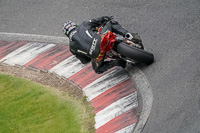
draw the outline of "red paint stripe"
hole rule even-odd
[[[5,51],[8,47],[12,46],[17,43],[15,42],[2,42],[0,46],[0,51],[1,53]]]
[[[12,46],[15,46],[15,44],[19,43],[15,41],[9,42],[5,41],[1,41],[0,46],[0,50],[1,52],[7,49]]]
[[[108,70],[109,71],[102,73],[104,74],[96,74],[93,69],[91,64],[87,66],[75,74],[70,77],[69,76],[69,80],[80,86],[82,88],[83,88],[91,83],[105,74],[113,70],[115,68]]]
[[[95,108],[94,112],[97,113],[109,105],[126,96],[131,94],[135,92],[136,90],[133,84],[130,79],[129,79],[125,81],[120,83],[117,85],[109,89],[100,95],[95,98],[91,101],[92,106]]]
[[[110,121],[104,125],[97,129],[95,133],[113,133],[122,129],[128,126],[137,122],[137,107],[136,109],[132,109],[115,118]]]
[[[11,42],[9,42],[3,41],[5,42],[1,42],[0,45],[0,59],[1,59],[7,55],[14,51],[20,47],[28,43],[26,42],[15,42],[17,41],[13,42],[15,41]]]
[[[31,65],[35,64],[33,63],[38,64],[39,60],[43,60],[43,58],[44,58],[55,51],[58,47],[58,45],[55,46],[51,48],[45,52],[41,54],[32,60],[25,64],[26,67],[30,65]]]
[[[0,47],[5,41],[0,40]]]
[[[49,70],[62,61],[72,55],[69,50],[69,46],[65,45],[61,45],[59,44],[45,52],[41,54],[32,60],[25,64],[26,67],[30,66],[35,68],[38,69],[42,69]]]
[[[4,41],[0,41],[0,50],[1,52],[3,48],[4,49],[8,44],[13,43],[17,43],[15,42],[10,42]]]

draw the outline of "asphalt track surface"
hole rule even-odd
[[[82,21],[104,15],[112,15],[121,24],[131,32],[138,32],[141,36],[146,49],[155,54],[155,63],[149,66],[138,66],[143,72],[151,85],[154,97],[153,105],[149,119],[145,127],[142,132],[145,133],[196,133],[200,132],[200,51],[200,37],[200,0],[122,0],[124,1],[116,0],[95,1],[89,0],[80,1],[76,0],[51,0],[47,1],[29,0],[0,0],[0,32],[22,33],[31,34],[39,34],[57,36],[63,36],[61,29],[63,24],[66,20],[70,19],[80,24]]]

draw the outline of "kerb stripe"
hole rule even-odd
[[[82,88],[83,88],[91,83],[97,79],[108,73],[114,69],[114,68],[109,70],[102,74],[96,74],[93,69],[91,64],[88,65],[84,68],[70,77],[69,76],[69,80],[80,86]]]
[[[136,92],[134,93],[133,93],[125,97],[124,97],[108,106],[96,114],[95,119],[96,122],[95,127],[96,129],[102,126],[111,120],[120,115],[126,112],[127,111],[135,108],[138,107],[137,98],[137,92]]]
[[[9,54],[5,57],[2,59],[3,63],[14,66],[14,65],[18,65],[22,66],[39,55],[41,53],[49,49],[54,46],[56,45],[54,44],[48,44],[48,45],[44,43],[27,43],[27,44],[22,47],[21,47],[13,52]]]
[[[63,61],[65,59],[72,55],[69,51],[69,46],[65,45],[57,45],[47,51],[41,54],[32,60],[25,64],[26,67],[30,66],[31,67],[38,69],[49,70],[55,66],[56,65]]]
[[[0,44],[0,59],[1,59],[6,56],[20,47],[28,43],[26,42],[9,42],[1,41]]]
[[[83,88],[84,93],[88,98],[89,102],[90,101],[107,90],[120,83],[121,82],[122,82],[128,79],[129,78],[125,71],[121,68],[117,68],[112,71],[104,75],[93,82],[87,86]]]
[[[116,117],[104,125],[98,128],[95,133],[114,133],[128,126],[137,122],[137,109],[132,109],[130,110],[129,110],[121,115]],[[133,131],[133,128],[131,131],[129,129],[128,133],[132,133],[130,132]]]
[[[55,73],[55,74],[61,76],[59,77],[68,78],[76,73],[85,67],[85,65],[80,62],[76,57],[72,55],[72,56],[69,57],[60,63],[56,65],[56,66],[49,70],[50,72]]]
[[[120,99],[130,94],[135,92],[137,90],[134,87],[134,86],[130,79],[129,79],[125,81],[120,83],[117,85],[109,89],[103,93],[92,100],[90,101],[92,105],[95,109],[94,112],[97,113],[106,107],[114,102],[115,102]]]

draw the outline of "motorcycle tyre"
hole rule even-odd
[[[130,58],[136,61],[141,62],[147,65],[151,65],[149,64],[153,63],[154,59],[154,55],[152,53],[145,51],[142,49],[137,48],[129,45],[123,42],[122,42],[117,45],[117,49],[116,49],[119,54],[126,57]]]

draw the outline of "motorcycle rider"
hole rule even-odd
[[[111,30],[111,32],[121,35],[127,39],[139,44],[142,44],[142,41],[137,33],[130,33],[125,29],[116,21],[114,21],[112,16],[103,16],[98,18],[87,21],[85,21],[80,25],[79,26],[75,23],[71,21],[67,21],[64,25],[63,27],[63,31],[68,38],[69,36],[69,44],[71,53],[77,57],[83,64],[85,64],[91,61],[92,61],[92,66],[94,71],[99,74],[102,73],[115,66],[120,66],[124,68],[126,67],[126,61],[120,59],[108,61],[104,61],[105,55],[106,54],[101,55],[104,57],[100,60],[96,60],[97,55],[98,56],[100,47],[101,43],[101,34],[105,35],[108,31],[108,30],[104,33],[98,33],[97,29],[104,24],[109,23]]]

